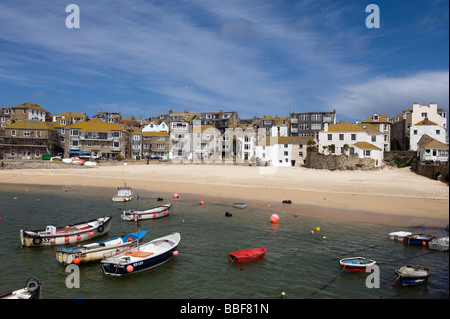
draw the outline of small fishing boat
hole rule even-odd
[[[426,246],[429,242],[430,241],[436,237],[434,235],[426,234],[410,234],[412,235],[408,235],[403,238],[403,242],[408,245],[413,246]]]
[[[233,203],[233,207],[242,209],[246,208],[246,204],[244,203],[243,203],[235,202],[237,203]]]
[[[0,299],[39,299],[41,298],[42,290],[42,286],[41,282],[36,278],[34,277],[29,279],[26,283],[25,287],[15,290],[2,294],[0,294]]]
[[[339,263],[342,271],[345,272],[364,272],[372,267],[376,264],[376,261],[368,259],[364,257],[351,257],[349,258],[341,259]]]
[[[432,250],[441,251],[449,251],[449,237],[447,236],[448,237],[443,237],[436,239],[434,239],[428,243],[428,247]]]
[[[136,217],[140,220],[150,219],[154,219],[169,216],[172,210],[172,204],[170,203],[168,204],[162,205],[154,207],[144,210],[136,210],[132,209],[124,211],[123,211],[121,216],[122,220],[129,221],[135,221]]]
[[[128,251],[112,257],[107,258],[101,261],[101,266],[105,275],[112,276],[119,276],[141,272],[161,265],[170,260],[173,256],[178,254],[177,248],[181,238],[180,233],[174,233],[151,241]]]
[[[112,217],[110,216],[106,216],[95,219],[71,225],[57,227],[53,226],[46,226],[46,228],[42,230],[20,230],[20,240],[22,246],[33,247],[43,246],[62,245],[81,242],[92,239],[105,234],[109,231]]]
[[[228,253],[228,258],[233,262],[242,263],[254,261],[262,258],[266,253],[267,252],[267,248],[254,248],[252,249],[247,249],[234,252],[230,253]]]
[[[134,195],[132,189],[128,187],[118,187],[116,195],[112,197],[112,201],[115,202],[127,202],[132,200]]]
[[[412,233],[411,232],[401,231],[396,231],[398,232],[393,232],[389,233],[389,235],[390,239],[395,240],[402,241],[405,236],[412,235]]]
[[[77,264],[82,263],[100,260],[121,253],[137,246],[137,240],[142,241],[147,232],[148,231],[141,231],[138,233],[133,233],[108,239],[106,240],[79,246],[56,250],[56,258],[59,263],[67,265],[73,263]]]
[[[397,282],[404,286],[414,286],[419,285],[425,283],[428,279],[431,273],[429,269],[425,267],[421,266],[414,266],[407,265],[399,267],[394,270],[398,277],[394,283],[394,287]]]

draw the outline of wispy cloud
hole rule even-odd
[[[65,1],[57,4],[44,1],[4,0],[0,4],[0,43],[5,50],[0,50],[0,58],[6,62],[0,70],[0,78],[17,84],[31,86],[35,90],[60,90],[75,95],[79,92],[90,92],[86,97],[103,96],[95,101],[85,101],[86,106],[102,104],[112,107],[126,106],[129,112],[137,112],[137,107],[146,106],[149,117],[163,108],[201,110],[236,110],[244,117],[264,114],[287,115],[288,111],[303,111],[335,109],[348,111],[349,96],[361,96],[359,108],[369,111],[373,104],[365,101],[374,98],[367,86],[382,87],[381,83],[391,83],[395,77],[387,67],[381,67],[378,60],[383,54],[387,58],[396,55],[395,48],[372,47],[383,35],[396,32],[392,29],[377,33],[369,32],[364,26],[364,5],[331,1],[301,1],[291,2],[269,1],[205,1],[201,0],[156,2],[140,0],[118,1],[98,0],[94,2],[85,0],[76,1],[81,11],[81,29],[69,29],[65,28],[65,6],[71,2]]]

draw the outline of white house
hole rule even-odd
[[[157,120],[159,121],[152,121],[148,124],[142,128],[142,132],[169,132],[169,125],[164,121]]]
[[[425,134],[424,134],[419,141],[417,147],[417,151],[421,162],[430,161],[447,162],[449,159],[449,145],[435,139]]]
[[[314,140],[313,136],[297,136],[293,137],[268,137],[257,143],[256,150],[256,155],[262,163],[267,163],[273,166],[297,166],[305,164],[305,160],[307,153],[307,144],[308,140]]]
[[[447,143],[447,130],[442,126],[436,123],[431,121],[427,118],[426,118],[415,124],[410,127],[410,135],[409,133],[410,141],[410,147],[409,145],[410,150],[417,151],[418,147],[418,143],[423,135],[427,135],[432,138],[443,143]]]
[[[380,115],[376,113],[375,114],[361,123],[366,124],[370,124],[378,128],[378,130],[384,134],[383,139],[384,139],[383,148],[384,151],[390,151],[390,143],[391,127],[391,123],[389,120],[389,116],[387,115]]]
[[[384,134],[376,127],[370,124],[362,123],[352,123],[345,121],[331,125],[325,124],[324,129],[319,132],[318,137],[319,146],[318,151],[325,154],[342,155],[342,154],[349,155],[357,154],[359,158],[370,158],[375,160],[375,166],[380,166],[383,160],[384,140]]]

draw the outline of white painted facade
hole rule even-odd
[[[367,124],[359,124],[346,122],[342,122],[328,126],[326,123],[324,130],[323,130],[318,133],[318,151],[326,155],[343,155],[341,154],[350,155],[357,154],[359,158],[370,158],[375,160],[375,165],[380,166],[382,165],[384,153],[384,134],[376,129],[373,125]],[[350,148],[345,152],[345,147],[346,143]],[[334,150],[329,149],[334,144]]]
[[[412,125],[410,128],[410,147],[409,145],[410,150],[417,151],[418,147],[417,144],[423,135],[425,134],[436,140],[437,140],[445,144],[447,143],[447,130],[443,127],[439,125]]]
[[[413,125],[427,118],[438,125],[443,127],[447,130],[447,113],[443,110],[438,108],[436,103],[431,103],[427,106],[428,105],[421,105],[418,103],[413,103],[413,107],[411,117],[411,122]]]

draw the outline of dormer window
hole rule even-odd
[[[376,113],[373,117],[374,120],[377,121],[379,120],[379,117]]]

